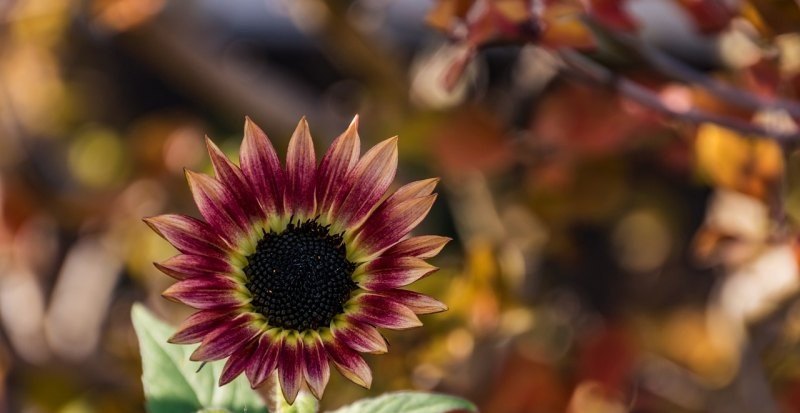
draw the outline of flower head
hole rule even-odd
[[[356,117],[346,131],[337,138],[317,165],[312,139],[305,119],[301,120],[291,139],[284,169],[267,135],[247,118],[238,166],[232,163],[210,140],[206,142],[216,177],[187,171],[187,179],[203,220],[171,214],[144,219],[148,225],[178,249],[181,253],[155,266],[178,281],[162,295],[199,310],[186,320],[169,342],[182,344],[201,343],[190,358],[195,361],[227,360],[218,383],[222,386],[244,372],[255,389],[276,371],[285,397],[291,404],[305,380],[314,397],[320,398],[329,378],[331,362],[347,379],[369,388],[372,372],[359,353],[386,353],[388,344],[376,328],[403,329],[421,325],[417,315],[446,310],[445,304],[424,295],[401,289],[437,269],[423,261],[436,255],[450,239],[437,236],[408,237],[409,232],[426,216],[436,197],[433,193],[437,178],[409,183],[387,196],[397,165],[397,138],[390,138],[378,144],[361,156]]]

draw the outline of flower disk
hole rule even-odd
[[[397,167],[397,138],[386,139],[361,155],[357,116],[344,133],[337,138],[318,163],[307,123],[301,120],[289,143],[285,167],[281,163],[268,137],[247,118],[239,165],[232,163],[211,140],[206,140],[215,176],[186,172],[190,188],[203,220],[173,213],[144,219],[146,223],[181,253],[155,266],[178,281],[162,295],[199,310],[182,323],[170,342],[178,344],[201,343],[190,357],[198,362],[227,359],[218,382],[223,386],[244,372],[253,387],[259,386],[275,371],[286,401],[293,402],[304,382],[316,397],[321,398],[330,376],[330,363],[353,382],[369,388],[372,376],[369,368],[359,353],[384,353],[388,345],[377,328],[401,330],[422,325],[417,315],[444,311],[446,306],[433,298],[401,288],[437,270],[424,261],[438,254],[450,239],[437,236],[408,237],[411,230],[425,218],[434,201],[437,178],[412,182],[388,194]]]
[[[351,277],[356,265],[347,260],[342,235],[330,235],[328,229],[311,220],[297,225],[291,223],[281,234],[267,233],[258,242],[255,252],[247,257],[248,263],[243,269],[248,279],[246,286],[253,296],[252,304],[273,326],[300,331],[313,330],[329,325],[334,316],[343,313],[343,305],[350,297],[350,293],[358,287]]]

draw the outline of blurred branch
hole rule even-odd
[[[369,89],[382,93],[381,100],[383,104],[390,104],[394,102],[405,102],[407,98],[408,82],[401,62],[384,47],[358,30],[347,16],[349,2],[321,2],[317,0],[288,0],[285,6],[299,8],[312,3],[317,7],[325,7],[324,18],[320,26],[304,24],[297,20],[302,16],[290,13],[298,28],[316,39],[322,46],[324,52],[328,54],[332,62],[344,71],[360,77],[374,87]]]
[[[731,117],[719,115],[693,107],[683,111],[675,110],[666,105],[659,95],[641,85],[615,73],[611,69],[607,68],[573,49],[562,48],[557,51],[570,73],[602,83],[615,89],[622,95],[660,113],[682,120],[698,123],[707,122],[715,123],[738,131],[751,137],[764,136],[771,137],[784,144],[795,141],[800,140],[800,133],[783,133],[760,126],[747,121]]]
[[[623,45],[635,51],[638,55],[646,60],[655,69],[666,76],[703,87],[707,91],[728,103],[753,111],[757,111],[766,108],[775,108],[784,110],[793,117],[800,117],[800,103],[778,97],[767,99],[712,78],[678,59],[628,34],[605,28],[588,17],[584,17],[585,23],[594,29],[602,30],[604,34],[609,36]]]
[[[220,57],[197,39],[159,19],[128,32],[121,37],[126,46],[144,59],[166,78],[230,116],[243,120],[245,114],[253,117],[257,122],[270,125],[274,128],[293,129],[295,120],[301,115],[307,115],[322,130],[336,129],[337,121],[332,114],[323,110],[313,92],[277,70],[260,63],[257,68],[240,61],[226,61],[224,68],[220,68]]]

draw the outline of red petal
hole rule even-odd
[[[267,215],[279,214],[283,212],[283,197],[285,177],[275,150],[266,134],[248,117],[245,121],[244,138],[240,150],[240,161],[242,172],[255,192],[255,196]]]
[[[397,302],[387,300],[383,297],[374,294],[364,293],[354,299],[358,306],[358,310],[351,314],[353,318],[364,323],[372,324],[377,327],[399,330],[421,326],[421,322],[411,309]]]
[[[412,237],[401,241],[383,252],[382,256],[410,256],[425,259],[431,258],[437,255],[452,238],[447,237],[428,235],[422,236]]]
[[[252,338],[260,331],[255,327],[251,325],[253,318],[248,314],[242,314],[230,322],[220,327],[204,338],[200,346],[191,354],[190,359],[194,361],[213,361],[225,358],[238,351],[248,344]]]
[[[254,192],[249,183],[244,176],[241,170],[229,160],[219,148],[206,136],[206,142],[207,148],[217,180],[225,187],[226,187],[236,200],[237,205],[250,217],[256,219],[261,219],[264,215],[261,209],[259,208],[257,199],[253,196]]]
[[[334,141],[322,159],[318,169],[316,196],[318,203],[318,211],[322,214],[328,213],[334,204],[340,204],[349,191],[349,187],[346,186],[347,178],[357,163],[360,151],[360,140],[357,132],[358,122],[358,116],[356,115],[346,131]]]
[[[153,263],[159,270],[172,277],[181,280],[188,278],[209,276],[215,274],[226,274],[231,272],[232,268],[228,262],[218,259],[206,256],[184,254],[180,254],[172,257],[161,263]]]
[[[305,335],[303,340],[304,374],[305,378],[312,393],[317,399],[321,399],[330,377],[330,369],[327,358],[327,354],[323,344],[317,332],[313,331]]]
[[[348,318],[337,324],[332,328],[332,332],[337,341],[345,344],[356,351],[364,353],[386,353],[388,349],[386,341],[376,328],[368,324],[363,323],[348,316]]]
[[[436,193],[419,198],[415,198],[395,204],[383,204],[373,213],[369,217],[363,225],[355,240],[356,254],[352,259],[358,262],[365,261],[397,242],[404,237],[425,218],[436,198]]]
[[[396,190],[386,201],[388,203],[399,203],[411,199],[426,196],[432,194],[439,181],[439,178],[431,178],[412,182],[405,185]]]
[[[275,369],[277,365],[278,354],[281,344],[279,340],[269,332],[261,335],[251,363],[245,371],[253,389],[262,384],[272,373]]]
[[[362,222],[386,192],[395,176],[397,165],[397,137],[386,140],[374,146],[360,159],[345,185],[349,190],[344,201],[339,205],[335,205],[331,215],[335,218],[337,225],[342,228],[351,228]]]
[[[218,231],[224,238],[228,240],[230,245],[237,246],[241,236],[249,231],[251,225],[249,220],[230,191],[214,179],[206,175],[186,170],[186,175],[195,201],[201,214],[208,223]]]
[[[237,351],[231,354],[224,366],[219,379],[219,386],[222,386],[232,381],[243,372],[251,363],[258,343],[257,336],[255,336],[249,340],[247,344]]]
[[[284,201],[285,209],[298,216],[311,217],[315,209],[316,159],[312,140],[306,119],[304,117],[299,123],[289,143],[287,155],[287,189]]]
[[[220,258],[227,255],[228,248],[226,244],[208,224],[195,218],[182,215],[168,214],[148,218],[144,218],[144,222],[181,252],[189,254],[208,256]]]
[[[189,344],[201,342],[203,338],[221,326],[231,321],[237,314],[229,310],[202,310],[191,315],[178,327],[177,331],[173,336],[169,338],[168,342],[175,344]]]
[[[391,289],[393,290],[382,291],[375,294],[385,297],[388,299],[395,301],[409,308],[416,314],[427,314],[445,311],[449,308],[445,304],[429,296],[415,292],[397,289]]]
[[[278,357],[278,375],[281,388],[285,399],[289,404],[293,403],[301,387],[303,379],[304,362],[302,342],[296,333],[290,333],[285,336],[282,341],[282,345]]]
[[[400,257],[380,257],[370,262],[362,268],[357,269],[354,277],[362,288],[372,291],[378,291],[397,288],[408,285],[437,270],[437,267],[432,266],[419,258],[402,256]]]
[[[334,364],[341,374],[353,382],[366,388],[371,386],[372,377],[370,368],[359,354],[345,345],[337,341],[333,338],[323,337],[323,342],[327,352]]]
[[[166,298],[183,303],[194,308],[201,309],[234,308],[242,304],[241,298],[237,296],[236,292],[238,284],[229,278],[220,276],[189,278],[176,282],[161,294]]]

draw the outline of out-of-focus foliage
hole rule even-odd
[[[334,409],[363,397],[400,389],[434,390],[465,396],[486,412],[800,412],[800,302],[798,298],[798,120],[800,116],[800,8],[795,1],[571,0],[245,0],[237,2],[132,0],[19,0],[0,4],[0,375],[0,412],[136,412],[144,410],[139,353],[129,315],[132,302],[141,301],[173,324],[186,316],[185,310],[162,299],[159,294],[171,282],[151,266],[175,253],[138,219],[171,210],[196,215],[182,169],[210,170],[202,137],[211,134],[229,154],[236,153],[243,116],[250,115],[281,146],[299,116],[308,115],[317,138],[331,139],[359,112],[365,147],[395,133],[400,136],[400,181],[441,175],[440,200],[419,232],[446,234],[455,239],[434,263],[443,270],[419,282],[419,288],[445,300],[451,311],[423,319],[425,327],[401,334],[387,333],[391,352],[368,359],[376,379],[368,392],[334,375],[321,408]]]
[[[148,411],[154,413],[192,413],[204,410],[220,409],[232,413],[267,413],[266,407],[257,394],[250,389],[249,383],[243,375],[224,387],[217,386],[219,378],[225,362],[218,361],[207,364],[189,361],[189,356],[198,346],[173,346],[166,341],[175,333],[174,329],[164,324],[140,304],[134,304],[131,317],[137,335],[142,357],[143,374],[142,379]]]

